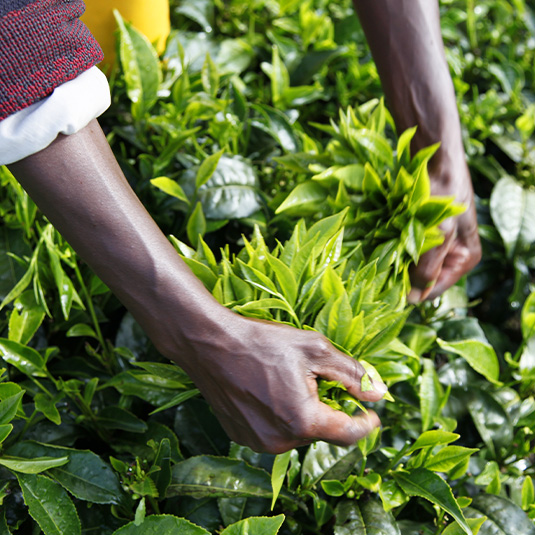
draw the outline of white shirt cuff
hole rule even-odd
[[[70,135],[77,132],[86,126],[89,122],[103,113],[109,106],[111,102],[109,86],[105,75],[96,67],[92,67],[74,79],[57,87],[50,96],[0,121],[0,165],[6,165],[20,160],[45,148],[57,138],[58,134]]]

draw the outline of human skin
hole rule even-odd
[[[423,255],[411,273],[412,290],[409,299],[413,302],[436,298],[479,263],[481,253],[472,183],[465,157],[454,89],[446,60],[440,27],[439,6],[437,0],[353,0],[375,61],[388,104],[399,132],[414,126],[418,127],[411,147],[413,152],[440,141],[440,147],[429,166],[432,194],[451,196],[467,207],[464,213],[443,223],[444,244]]]
[[[377,401],[383,397],[387,386],[375,382],[373,391],[361,392],[360,383],[365,371],[357,361],[339,352],[321,335],[278,324],[244,318],[220,305],[192,273],[154,222],[128,184],[96,120],[72,136],[60,135],[49,147],[8,167],[55,227],[131,312],[162,354],[178,364],[187,372],[211,406],[230,438],[257,451],[279,453],[320,439],[339,445],[353,444],[381,424],[373,410],[351,417],[320,402],[317,393],[317,377],[342,382],[351,394],[362,400]]]

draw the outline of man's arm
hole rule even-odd
[[[444,244],[425,254],[412,272],[413,289],[409,298],[414,302],[438,296],[477,264],[481,256],[472,184],[465,158],[454,89],[445,56],[440,27],[438,0],[354,0],[355,7],[366,35],[378,70],[388,103],[399,131],[417,125],[418,129],[412,145],[413,152],[440,141],[441,146],[429,165],[433,195],[454,195],[457,201],[467,206],[466,212],[459,217],[446,221],[442,226],[445,236]]]
[[[96,120],[70,137],[61,135],[46,149],[9,166],[15,176],[53,224],[132,313],[163,355],[176,362],[187,372],[208,401],[231,439],[260,451],[278,453],[320,439],[340,445],[351,445],[379,425],[379,419],[373,411],[352,418],[321,403],[318,399],[316,377],[342,382],[351,394],[363,400],[374,401],[381,399],[386,391],[385,384],[375,384],[375,391],[361,392],[360,385],[364,370],[358,362],[340,353],[323,336],[277,324],[246,319],[219,305],[187,267],[146,211],[127,183]]]

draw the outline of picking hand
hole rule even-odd
[[[214,341],[217,345],[212,345],[206,336],[198,340],[202,347],[195,347],[201,357],[195,358],[196,366],[186,370],[207,400],[230,438],[257,451],[280,453],[316,440],[323,440],[342,446],[351,445],[380,425],[379,417],[372,411],[352,417],[319,401],[316,379],[321,378],[341,382],[351,394],[361,400],[379,401],[386,392],[386,385],[375,383],[372,391],[362,392],[360,385],[365,371],[361,364],[338,351],[321,335],[278,324],[248,319],[232,314],[223,321],[226,334]]]
[[[441,227],[445,237],[443,244],[422,255],[418,264],[411,272],[411,279],[413,287],[409,295],[409,301],[413,303],[437,297],[454,284],[464,275],[474,268],[481,258],[481,247],[478,234],[478,230],[473,190],[468,169],[463,159],[455,179],[451,180],[444,180],[444,174],[437,169],[438,165],[430,168],[433,194],[455,196],[457,201],[466,205],[466,211],[459,216],[445,221]],[[448,174],[453,170],[448,169]]]

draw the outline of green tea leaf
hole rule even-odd
[[[0,338],[0,352],[4,361],[12,365],[26,375],[30,376],[45,377],[45,363],[43,358],[36,350],[22,344],[12,341],[6,339]]]
[[[430,431],[423,432],[409,450],[408,453],[410,453],[422,448],[429,447],[435,447],[433,446],[448,444],[455,441],[460,438],[459,434],[437,430]]]
[[[221,150],[205,159],[200,166],[197,172],[196,181],[196,188],[200,188],[211,178],[215,171],[221,158],[224,154],[224,150]]]
[[[438,453],[427,459],[424,465],[427,469],[437,472],[447,472],[470,457],[474,453],[478,451],[477,449],[458,446],[447,446],[439,451]]]
[[[150,109],[156,100],[160,82],[162,78],[161,68],[156,51],[145,36],[122,18],[118,11],[114,9],[114,15],[118,25],[120,38],[119,43],[119,54],[124,74],[128,96],[132,102],[134,114],[139,118],[143,114]]]
[[[45,535],[81,535],[81,525],[73,502],[62,487],[45,476],[16,474],[22,490],[24,500],[29,509],[29,513],[37,522]]]
[[[179,533],[186,535],[209,535],[211,533],[185,519],[170,515],[151,515],[146,517],[142,523],[138,525],[133,521],[114,532],[113,535],[175,535]]]
[[[535,212],[532,208],[535,204],[535,192],[523,188],[519,182],[510,177],[503,177],[496,184],[491,195],[490,204],[491,216],[503,240],[508,257],[511,258],[517,248],[533,243],[535,239]]]
[[[207,497],[229,497],[234,496],[266,498],[271,499],[273,494],[270,475],[263,470],[249,466],[242,461],[231,459],[206,456],[199,456],[190,458],[174,465],[172,475],[172,481],[168,489],[167,496],[184,495],[200,498]]]
[[[361,500],[357,502],[348,500],[340,502],[336,508],[336,522],[334,530],[334,535],[353,535],[362,533],[368,535],[401,535],[398,525],[391,513],[385,511],[380,501],[373,499],[367,501]]]
[[[34,291],[26,291],[17,298],[14,303],[14,308],[9,317],[9,330],[8,339],[23,344],[27,344],[31,339],[41,324],[45,316],[45,312],[42,306],[36,302]]]
[[[429,359],[423,359],[424,369],[421,376],[420,389],[420,407],[422,415],[422,431],[427,431],[433,424],[439,413],[443,392],[436,373],[434,363]]]
[[[467,406],[476,427],[481,437],[490,450],[495,455],[501,447],[507,448],[511,445],[513,438],[513,426],[511,421],[505,410],[497,400],[487,392],[479,389],[474,389]]]
[[[14,395],[3,399],[0,403],[0,425],[8,424],[12,420],[14,419],[21,404],[24,391],[20,391]]]
[[[38,474],[49,469],[64,465],[70,461],[67,456],[55,458],[53,457],[42,457],[31,459],[25,459],[21,457],[2,456],[0,459],[0,465],[4,466],[15,472],[26,474]]]
[[[43,393],[39,393],[35,395],[34,400],[36,410],[41,412],[51,421],[57,425],[61,425],[61,417],[58,410],[55,405],[54,400],[49,397],[49,395]]]
[[[183,190],[181,186],[175,181],[167,177],[163,176],[162,177],[158,177],[151,180],[151,184],[161,190],[165,193],[178,199],[184,202],[189,205],[190,202]]]
[[[526,476],[523,483],[522,488],[521,497],[522,495],[522,507],[525,511],[529,511],[531,505],[535,504],[535,491],[533,483],[531,476]]]
[[[441,477],[426,469],[419,468],[410,472],[395,472],[392,474],[396,482],[398,483],[405,493],[411,496],[418,496],[426,499],[442,508],[452,516],[459,524],[463,529],[467,535],[472,535],[472,532],[458,504],[453,495],[450,487]]]
[[[217,67],[213,61],[209,54],[207,54],[203,66],[201,74],[201,78],[203,86],[204,91],[211,96],[215,98],[217,94],[219,87],[219,82],[220,76]]]
[[[508,535],[511,531],[511,526],[514,526],[514,531],[515,535],[535,535],[535,527],[532,520],[526,514],[522,509],[507,499],[502,497],[485,494],[480,494],[475,496],[470,508],[487,517],[485,525],[485,532],[492,533],[499,535]]]
[[[206,222],[201,203],[197,202],[194,210],[190,216],[188,220],[187,227],[187,232],[188,238],[190,242],[193,246],[196,246],[199,240],[199,238],[203,237],[206,231]]]
[[[325,190],[319,183],[312,181],[308,181],[296,186],[276,210],[277,215],[285,211],[296,210],[310,209],[324,202],[326,194]]]
[[[477,340],[467,340],[452,342],[446,342],[437,338],[437,342],[442,349],[456,354],[464,358],[473,369],[484,376],[492,383],[499,384],[499,366],[498,359],[494,350],[490,345]]]
[[[341,447],[319,441],[308,449],[303,462],[301,473],[301,479],[303,487],[308,488],[312,488],[323,479],[335,479],[342,480],[346,479],[357,462],[362,459],[362,452],[357,443],[348,447]]]
[[[479,532],[482,526],[486,521],[488,517],[483,517],[479,518],[465,518],[472,531],[473,535],[478,535]],[[442,533],[442,535],[463,535],[465,532],[461,526],[456,522],[451,522]]]
[[[277,534],[285,519],[284,515],[279,515],[275,517],[251,517],[240,521],[228,527],[221,532],[221,535],[275,535]]]
[[[282,487],[291,458],[291,454],[292,450],[287,452],[276,456],[274,462],[272,471],[271,480],[273,491],[273,497],[271,507],[272,511],[275,504],[278,496]]]
[[[116,475],[108,464],[103,461],[93,452],[86,450],[79,450],[42,444],[36,442],[24,441],[9,447],[8,453],[27,458],[27,462],[31,462],[30,458],[42,456],[55,457],[61,460],[66,459],[60,466],[50,469],[49,474],[66,489],[77,498],[93,503],[104,504],[119,504],[124,497],[124,492]]]

